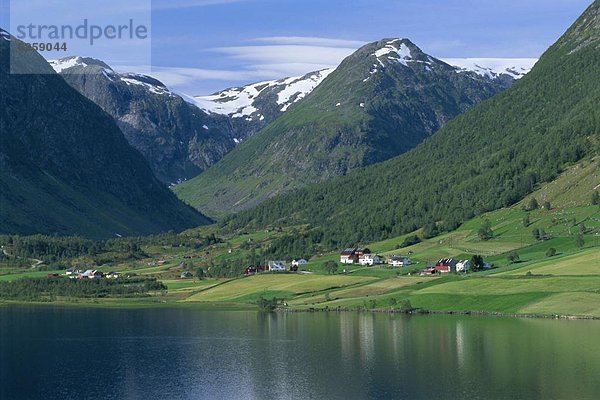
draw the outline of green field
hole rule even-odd
[[[254,300],[263,294],[266,297],[283,297],[288,298],[292,296],[350,286],[374,280],[374,278],[345,276],[339,275],[329,276],[306,274],[264,274],[262,275],[254,276],[233,280],[214,288],[200,292],[189,297],[185,301],[209,301],[213,302],[226,301],[233,301]]]
[[[594,248],[577,254],[573,254],[562,257],[557,257],[536,263],[533,265],[526,266],[503,273],[507,275],[523,275],[529,272],[533,274],[548,275],[595,275],[600,276],[600,249]]]

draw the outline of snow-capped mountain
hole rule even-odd
[[[293,77],[277,80],[261,82],[241,87],[227,89],[209,96],[198,96],[194,98],[197,106],[208,112],[229,116],[233,118],[243,118],[247,120],[265,120],[262,109],[270,100],[273,104],[268,104],[275,107],[277,111],[283,113],[292,105],[302,99],[316,88],[334,69],[333,68],[309,73],[300,77]]]
[[[457,67],[461,71],[470,71],[491,79],[495,79],[503,75],[507,75],[515,79],[519,79],[529,72],[538,60],[534,58],[446,58],[442,60],[450,65]]]
[[[173,96],[177,96],[168,89],[166,85],[151,76],[132,73],[120,73],[115,71],[108,65],[102,61],[96,59],[85,57],[76,56],[74,57],[69,57],[57,60],[48,60],[49,63],[58,74],[93,74],[99,72],[111,81],[115,82],[119,81],[128,85],[135,85],[143,87],[155,94]],[[94,67],[94,69],[87,68]]]
[[[504,90],[515,81],[511,76],[503,75],[493,78],[470,71],[464,71],[425,53],[408,39],[384,39],[364,46],[348,57],[307,95],[256,135],[250,137],[215,165],[199,176],[176,188],[177,193],[188,202],[211,214],[243,210],[280,193],[347,173],[355,169],[386,160],[410,150],[432,135],[448,121],[482,101]],[[239,101],[230,111],[241,115],[233,120],[243,120],[264,113],[258,104],[249,102],[260,97],[256,93],[268,93],[269,83],[261,84],[214,96],[230,102]],[[269,99],[279,113],[287,105],[275,95],[270,95]],[[240,93],[249,93],[254,95],[242,102]]]
[[[408,39],[394,39],[387,42],[380,48],[372,54],[376,58],[377,62],[370,71],[371,75],[377,73],[378,69],[386,66],[386,63],[399,63],[405,66],[409,66],[409,63],[421,63],[429,67],[442,61],[456,68],[456,72],[461,73],[475,73],[480,76],[493,80],[510,77],[515,80],[521,78],[531,70],[537,61],[535,58],[454,58],[436,59],[430,56],[422,57],[414,56],[409,47],[403,42]],[[370,77],[366,77],[363,81],[367,81]]]
[[[337,69],[335,68],[312,72],[300,77],[294,77],[256,83],[241,87],[230,88],[211,95],[193,97],[175,93],[159,80],[147,75],[117,72],[104,62],[92,58],[70,57],[63,59],[50,61],[51,66],[66,79],[69,84],[96,103],[115,118],[131,144],[144,154],[151,164],[156,174],[166,183],[175,183],[194,176],[218,161],[233,148],[283,115],[311,93]],[[366,56],[371,65],[360,80],[365,84],[395,64],[405,67],[416,68],[424,73],[432,73],[441,68],[478,80],[493,82],[503,87],[507,87],[530,70],[536,59],[451,59],[439,60],[422,52],[406,39],[388,39],[379,42],[379,46]],[[340,99],[334,106],[343,108],[344,99]],[[363,109],[367,102],[361,101],[359,105]]]
[[[264,126],[265,119],[274,120],[278,115],[287,111],[289,107],[306,97],[328,76],[336,69],[332,68],[313,72],[300,77],[294,77],[277,80],[260,82],[241,87],[229,88],[211,95],[193,97],[193,102],[200,108],[208,113],[223,115]],[[442,61],[456,68],[457,73],[466,73],[473,72],[480,76],[493,80],[502,78],[519,79],[531,70],[537,59],[527,58],[522,59],[486,58],[449,58]],[[421,63],[428,66],[441,61],[429,56],[425,59],[414,58],[410,49],[401,39],[393,39],[384,44],[385,45],[372,54],[377,59],[370,71],[370,75],[374,74],[388,63],[397,62],[407,66],[412,62]],[[365,82],[371,77],[367,76],[363,78]],[[265,114],[271,114],[270,118],[266,118]]]

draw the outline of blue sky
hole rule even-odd
[[[177,90],[193,95],[210,93],[223,88],[258,81],[300,74],[335,65],[362,44],[387,37],[408,37],[430,55],[442,58],[477,57],[527,58],[537,57],[562,34],[589,5],[590,0],[266,0],[152,0],[152,73]],[[0,0],[1,25],[7,27],[8,0]],[[110,50],[95,49],[98,54],[85,54],[111,61]],[[134,65],[121,66],[127,69],[139,69],[146,60]],[[84,3],[98,6],[103,0]],[[39,9],[38,14],[42,16],[49,10]],[[61,0],[45,0],[48,4]]]

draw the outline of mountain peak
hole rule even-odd
[[[398,62],[407,66],[407,62],[413,61],[413,55],[411,50],[405,42],[399,39],[395,39],[385,43],[385,45],[377,50],[373,54],[379,62],[383,66],[382,58],[386,58],[387,60],[394,61]]]
[[[57,74],[94,74],[103,75],[108,79],[114,82],[121,82],[129,86],[133,85],[142,86],[149,90],[150,92],[161,95],[165,94],[171,96],[173,95],[164,83],[153,77],[146,75],[134,73],[119,73],[114,71],[109,65],[102,61],[97,59],[87,57],[75,56],[54,60],[48,61]]]
[[[413,42],[406,38],[387,38],[365,46],[364,48],[368,53],[369,57],[375,57],[378,64],[382,67],[393,64],[400,64],[408,67],[410,62],[422,62],[429,63],[433,61],[432,58],[427,55],[417,46]]]
[[[216,114],[227,115],[233,118],[242,118],[248,121],[261,121],[265,120],[264,111],[260,111],[265,105],[265,99],[271,98],[277,109],[273,111],[277,114],[285,112],[290,107],[311,93],[334,69],[332,68],[308,73],[302,76],[292,77],[270,81],[265,81],[241,87],[229,88],[211,95],[194,97],[194,104],[206,112]]]
[[[101,68],[109,72],[113,72],[112,68],[101,60],[96,59],[88,57],[74,56],[63,58],[56,60],[49,60],[48,62],[57,73],[73,68],[81,69],[90,66],[96,66]]]

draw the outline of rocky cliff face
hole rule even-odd
[[[161,82],[149,76],[127,73],[117,73],[109,66],[101,61],[89,58],[73,57],[50,62],[52,67],[75,89],[98,105],[115,119],[130,144],[142,153],[159,179],[168,184],[179,182],[195,176],[218,161],[235,146],[233,127],[229,118],[216,114],[209,115],[171,91]]]

